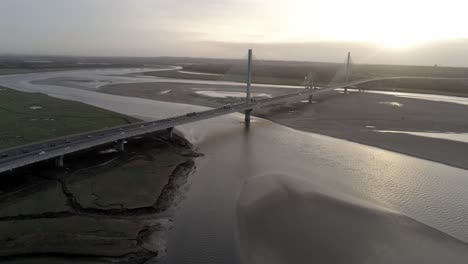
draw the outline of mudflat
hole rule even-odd
[[[468,144],[463,142],[437,138],[426,137],[403,133],[404,132],[430,132],[453,133],[468,133],[468,106],[454,103],[431,101],[419,99],[397,97],[392,95],[363,92],[356,92],[345,95],[339,93],[318,99],[312,104],[294,104],[272,109],[260,115],[275,122],[297,129],[317,133],[381,148],[461,168],[468,169]],[[402,131],[402,133],[390,133],[381,131]]]

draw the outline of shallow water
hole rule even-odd
[[[238,98],[243,98],[246,96],[245,92],[234,92],[216,91],[195,91],[196,94],[208,97],[223,98],[233,97]],[[251,96],[253,97],[257,97],[272,98],[271,94],[261,93],[252,93]]]

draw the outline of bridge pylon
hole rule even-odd
[[[246,93],[246,103],[248,106],[251,102],[251,94],[250,89],[251,89],[252,69],[252,49],[249,49],[248,51],[248,55],[247,74]],[[253,109],[249,109],[245,111],[245,122],[248,123],[250,122],[250,117],[252,110]]]
[[[309,73],[305,78],[305,88],[309,90],[313,90],[315,89],[314,84],[315,74],[311,72],[309,72]],[[308,96],[308,102],[311,103],[312,103],[312,94]]]
[[[347,59],[346,68],[345,83],[347,84],[349,81],[350,69],[350,65],[351,57],[350,52],[348,52]],[[345,85],[344,89],[344,93],[346,94],[348,93],[347,88]]]

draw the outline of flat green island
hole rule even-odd
[[[67,135],[131,123],[139,121],[138,119],[99,108],[78,102],[59,99],[38,93],[30,93],[17,91],[0,86],[0,149],[16,146]]]

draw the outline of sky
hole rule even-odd
[[[227,58],[243,58],[246,48],[253,48],[257,58],[287,60],[338,61],[343,60],[348,50],[352,52],[355,62],[370,63],[434,64],[460,66],[468,66],[468,11],[468,1],[459,0],[303,0],[100,0],[0,0],[0,31],[1,37],[0,53],[105,56],[178,56]]]

